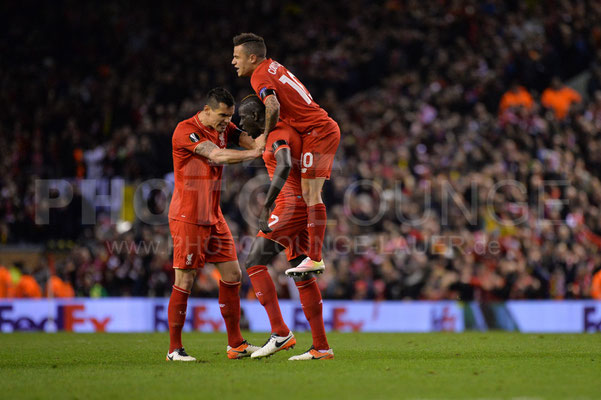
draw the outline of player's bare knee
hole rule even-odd
[[[192,270],[176,269],[175,272],[175,280],[174,284],[178,287],[185,290],[190,291],[192,288],[195,278],[196,274],[196,270]]]
[[[222,279],[227,282],[240,282],[241,280],[241,272],[240,268],[235,269],[237,270],[230,270],[226,273],[222,274]]]
[[[303,188],[302,195],[303,195],[303,199],[307,205],[308,206],[312,206],[316,204],[322,203],[322,200],[320,191],[314,191],[309,187],[307,188]]]
[[[308,206],[309,204],[311,199],[310,194],[311,193],[307,190],[303,189],[302,194],[303,199]]]
[[[228,262],[221,264],[217,264],[222,280],[226,282],[241,282],[241,272],[240,267],[237,261],[235,262]]]
[[[310,187],[307,185],[302,185],[302,195],[304,200],[306,201],[309,199],[310,193]]]

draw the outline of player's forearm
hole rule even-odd
[[[281,191],[285,184],[291,169],[291,165],[278,165],[275,170],[272,181],[268,190],[265,203],[263,208],[270,208]]]
[[[238,163],[250,160],[257,158],[261,154],[258,149],[246,150],[217,149],[216,149],[211,152],[207,158],[211,161],[215,163],[224,164],[229,164]]]
[[[279,102],[275,96],[276,95],[270,95],[265,101],[265,128],[264,133],[267,134],[273,130],[277,124],[278,120],[279,120],[280,106]]]

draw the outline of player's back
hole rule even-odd
[[[295,129],[301,134],[305,134],[317,127],[322,126],[331,121],[326,111],[319,106],[313,99],[311,95],[304,85],[289,71],[282,65],[271,59],[266,59],[256,68],[251,77],[251,85],[259,97],[264,100],[269,90],[274,90],[280,104],[280,119]]]
[[[302,197],[301,179],[301,161],[302,141],[300,136],[297,131],[281,121],[280,121],[274,130],[270,132],[267,139],[266,146],[263,157],[270,179],[272,179],[277,165],[277,161],[276,156],[277,152],[285,148],[289,148],[292,162],[292,166],[287,180],[277,199],[282,199],[293,196],[298,197]],[[281,141],[285,141],[288,145],[278,145]],[[274,144],[278,147],[274,149]]]

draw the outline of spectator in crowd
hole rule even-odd
[[[593,275],[593,278],[591,286],[591,296],[592,298],[597,300],[601,300],[601,268],[599,268],[597,272]]]
[[[502,114],[508,109],[512,108],[516,109],[522,107],[528,111],[532,110],[534,103],[533,99],[529,92],[524,87],[520,85],[516,82],[513,82],[509,90],[502,95],[499,107],[499,113]]]
[[[40,286],[36,279],[30,274],[32,269],[28,266],[24,266],[21,262],[17,262],[15,266],[14,270],[11,274],[13,278],[14,285],[13,296],[16,298],[42,298],[42,291]]]
[[[47,285],[46,294],[47,297],[62,298],[70,298],[74,297],[75,293],[72,285],[68,282],[63,281],[60,277],[54,275],[50,277]]]
[[[210,83],[231,88],[239,100],[248,93],[247,84],[229,73],[230,37],[239,32],[253,30],[252,21],[269,20],[263,32],[272,53],[293,72],[298,70],[309,90],[321,100],[320,104],[340,123],[342,138],[331,179],[324,188],[329,222],[324,258],[332,263],[318,282],[325,298],[366,299],[444,299],[477,300],[590,298],[596,293],[592,275],[601,264],[601,93],[598,89],[601,45],[595,30],[601,15],[598,2],[511,2],[497,1],[367,3],[359,0],[336,3],[308,0],[294,7],[268,0],[259,7],[249,1],[233,16],[225,4],[215,3],[213,13],[185,9],[139,8],[113,1],[93,5],[82,2],[64,11],[50,3],[38,5],[41,18],[31,30],[31,14],[6,6],[0,75],[0,244],[37,243],[58,254],[56,267],[78,296],[168,296],[173,278],[168,226],[131,218],[126,229],[110,220],[106,205],[99,206],[82,187],[80,178],[98,179],[95,194],[110,194],[111,180],[125,180],[126,192],[132,195],[144,180],[167,177],[172,167],[169,145],[175,123],[196,109]],[[237,242],[240,261],[244,259],[255,230],[257,198],[243,196],[261,180],[261,166],[252,163],[246,169],[225,170],[221,206]],[[36,202],[36,179],[58,179],[70,182],[74,198],[65,208],[48,207],[62,192],[52,190],[49,201]],[[270,268],[280,299],[296,295],[284,275],[286,261],[278,257]],[[159,190],[147,190],[142,196],[153,214],[158,215],[167,208],[168,197]],[[210,266],[197,278],[194,295],[215,296],[215,280]],[[561,83],[589,69],[588,100]],[[46,260],[32,272],[43,288],[47,286]],[[91,208],[99,211],[94,224],[82,224],[82,212]],[[36,215],[49,208],[50,225],[36,224]],[[509,90],[503,82],[520,81],[531,99],[520,89]],[[215,46],[196,46],[200,35]],[[537,102],[554,75],[560,77]],[[517,90],[519,100],[501,100]],[[251,287],[246,277],[241,290]]]
[[[562,120],[567,117],[572,107],[582,101],[580,94],[570,87],[564,85],[558,77],[554,77],[551,82],[551,86],[542,93],[541,103],[545,107],[552,110],[558,120]]]
[[[7,268],[0,264],[0,298],[10,298],[14,296],[13,291],[13,285],[12,278],[10,272]]]

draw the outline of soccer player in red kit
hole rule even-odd
[[[209,91],[204,108],[194,116],[179,123],[174,132],[172,139],[175,186],[169,210],[169,224],[174,246],[173,264],[175,271],[175,280],[168,308],[170,343],[167,360],[176,361],[195,361],[194,357],[189,356],[182,347],[181,334],[186,315],[187,301],[193,285],[197,269],[203,267],[206,262],[215,263],[221,275],[219,286],[219,305],[226,327],[228,339],[227,356],[232,359],[250,356],[259,347],[251,345],[242,338],[239,325],[240,313],[240,301],[239,292],[241,273],[237,258],[234,241],[220,208],[222,163],[236,163],[256,158],[262,154],[262,149],[247,135],[230,122],[234,111],[234,97],[224,88],[216,88]],[[248,150],[226,149],[228,143],[241,146]]]
[[[263,157],[271,182],[259,219],[259,231],[246,260],[245,266],[257,297],[266,310],[270,321],[272,334],[264,346],[252,353],[251,358],[266,357],[280,350],[292,348],[296,342],[294,336],[285,323],[282,317],[274,284],[266,267],[278,253],[285,249],[290,264],[295,267],[305,258],[308,245],[307,218],[307,207],[302,198],[300,161],[302,143],[299,134],[284,122],[280,121],[268,136]],[[322,312],[322,297],[315,278],[309,272],[294,277],[298,289],[303,310],[311,328],[313,344],[307,352],[290,358],[290,360],[333,359],[334,355],[327,341]],[[242,100],[239,110],[242,127],[253,137],[259,137],[264,130],[265,122],[265,108],[259,97],[252,95]],[[275,201],[275,209],[270,210]]]
[[[308,256],[296,267],[285,271],[290,275],[302,274],[308,272],[322,272],[325,267],[322,258],[322,247],[324,239],[327,218],[326,209],[321,197],[321,193],[325,180],[329,179],[335,154],[340,141],[340,131],[338,125],[313,99],[305,87],[294,75],[278,62],[266,58],[266,48],[263,38],[251,33],[243,33],[233,38],[234,49],[232,62],[239,76],[250,77],[252,87],[265,105],[265,140],[271,130],[275,128],[278,118],[296,130],[301,136],[302,143],[301,166],[301,183],[303,199],[307,205],[308,218],[307,225],[309,238]],[[260,136],[259,143],[263,143]]]

